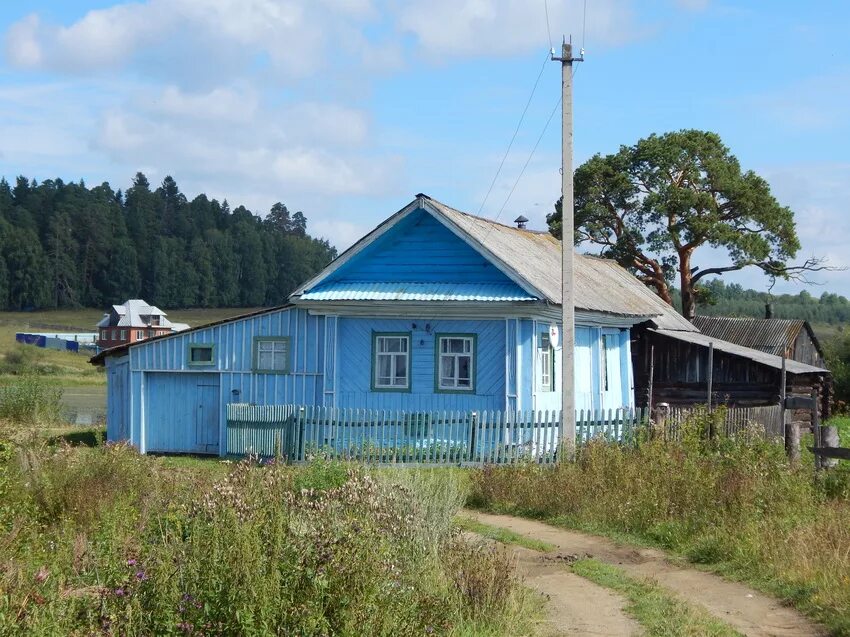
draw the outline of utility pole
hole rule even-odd
[[[573,62],[583,61],[583,49],[579,58],[573,58],[572,43],[563,41],[561,58],[555,57],[555,51],[551,51],[552,61],[560,61],[562,65],[562,328],[562,366],[561,383],[562,387],[560,459],[574,460],[576,439],[574,362],[575,354],[575,309],[574,286],[574,238],[573,133],[572,90]]]

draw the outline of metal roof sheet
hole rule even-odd
[[[549,233],[516,228],[456,210],[429,197],[422,196],[423,199],[484,249],[488,251],[545,295],[545,299],[560,306],[562,296],[561,283],[561,242]],[[676,330],[697,331],[693,325],[662,300],[627,270],[612,260],[576,253],[574,262],[575,282],[575,306],[580,309],[611,314],[652,318],[659,327]]]
[[[781,356],[794,341],[806,325],[804,320],[784,319],[735,318],[729,317],[697,316],[694,321],[694,325],[704,334],[758,350]]]
[[[524,292],[513,283],[447,283],[393,282],[331,282],[317,287],[301,295],[302,299],[320,301],[358,301],[369,300],[384,301],[388,300],[401,301],[478,301],[501,302],[532,301],[536,298]]]
[[[776,369],[782,369],[782,357],[733,343],[697,332],[685,332],[676,330],[660,329],[650,329],[655,333],[682,341],[706,347],[713,343],[714,348],[718,351],[748,359],[754,362]],[[828,373],[828,370],[795,361],[790,359],[786,359],[786,370],[792,374],[809,374],[814,373],[821,374]]]

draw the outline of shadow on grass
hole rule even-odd
[[[68,444],[75,446],[96,447],[103,443],[105,439],[105,428],[74,428],[52,436],[48,438],[49,444]]]

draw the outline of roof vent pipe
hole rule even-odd
[[[773,304],[769,302],[765,304],[765,319],[773,319],[774,315],[774,311]]]
[[[516,224],[518,229],[526,229],[526,225],[529,220],[525,217],[521,215],[514,220]]]

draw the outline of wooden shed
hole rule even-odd
[[[639,406],[667,403],[673,406],[688,406],[708,403],[709,369],[709,351],[713,350],[711,372],[711,402],[716,405],[723,404],[733,407],[750,407],[776,405],[780,402],[782,368],[783,364],[781,356],[734,343],[695,330],[673,330],[655,327],[651,321],[633,330],[633,341],[632,345],[636,401]],[[786,363],[786,391],[788,395],[810,396],[814,390],[818,393],[822,417],[828,417],[831,382],[829,371],[823,367],[788,359]],[[811,417],[801,413],[795,416],[795,420],[804,422]]]

